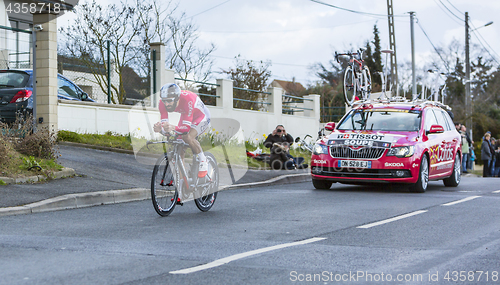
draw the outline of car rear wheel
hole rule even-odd
[[[429,166],[428,159],[426,155],[423,155],[421,161],[419,175],[418,179],[416,183],[410,187],[410,192],[418,193],[422,193],[426,191],[428,185],[429,173]]]
[[[461,164],[460,155],[457,151],[454,163],[453,171],[451,176],[443,180],[444,185],[447,187],[457,187],[459,184],[461,180]]]
[[[313,185],[316,189],[330,189],[332,182],[324,180],[320,180],[312,179]]]

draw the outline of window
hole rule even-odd
[[[369,130],[392,131],[418,131],[420,127],[421,113],[420,111],[408,110],[386,109],[375,109],[371,110],[355,110],[349,113],[336,129],[343,130]]]
[[[448,112],[447,112],[443,110],[442,111],[443,115],[445,119],[448,124],[449,128],[448,130],[455,130],[455,127],[453,122]]]
[[[425,130],[428,131],[429,131],[431,126],[433,125],[437,125],[438,123],[438,122],[432,109],[426,109],[425,118]]]
[[[10,27],[17,29],[26,30],[26,32],[16,31],[9,31],[5,34],[7,38],[1,40],[4,41],[5,39],[5,47],[8,51],[9,58],[8,59],[10,68],[32,68],[31,54],[32,48],[32,39],[31,32],[29,32],[32,28],[32,24],[21,21],[15,20],[10,20]]]
[[[61,76],[58,76],[58,94],[61,95],[68,97],[71,97],[79,100],[80,98],[80,93],[81,93],[75,85]]]
[[[443,115],[442,110],[438,109],[435,109],[433,110],[435,114],[437,119],[438,125],[440,125],[445,129],[443,130],[447,131],[451,130],[450,126],[448,126],[447,122],[444,116]]]
[[[25,87],[29,79],[29,75],[25,73],[9,71],[3,71],[5,72],[0,72],[0,88],[6,87],[7,88],[20,88]]]

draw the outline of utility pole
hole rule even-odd
[[[413,101],[416,98],[417,94],[416,78],[415,61],[414,32],[414,16],[415,12],[409,12],[410,14],[410,18],[411,38],[411,48],[412,68],[412,97]],[[422,92],[422,100],[424,95]]]
[[[470,37],[469,32],[469,21],[468,12],[465,12],[465,62],[466,66],[465,83],[465,102],[464,100],[465,108],[465,122],[467,130],[472,133],[472,113],[473,112],[469,112],[469,108],[472,111],[472,107],[470,95],[471,95],[470,84],[470,62],[469,53],[470,55],[469,46],[469,41]]]
[[[396,96],[399,96],[398,84],[397,60],[396,59],[396,47],[394,21],[392,0],[387,0],[388,14],[389,39],[389,45],[391,46],[388,48],[394,52],[390,54],[391,70],[391,82],[392,88],[390,88],[391,91],[391,98],[393,93],[392,92],[396,92]]]

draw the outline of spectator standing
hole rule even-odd
[[[468,173],[467,168],[467,164],[469,159],[469,155],[470,139],[467,134],[465,125],[462,125],[460,130],[459,133],[461,134],[462,140],[462,172],[464,173]]]
[[[495,150],[494,154],[496,159],[495,161],[493,175],[495,177],[500,177],[500,140],[499,138],[496,142],[495,146]]]
[[[492,160],[492,155],[490,141],[491,135],[488,131],[484,136],[481,146],[481,158],[483,162],[483,177],[489,177],[490,173],[490,167],[489,169],[491,158]]]
[[[495,176],[495,172],[496,154],[496,148],[497,140],[493,137],[491,137],[490,142],[491,151],[492,155],[492,159],[490,161],[490,174],[493,178]]]

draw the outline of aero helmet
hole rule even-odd
[[[161,100],[168,101],[172,100],[173,101],[177,101],[179,98],[181,93],[181,89],[180,88],[177,84],[173,83],[169,83],[167,84],[166,84],[161,87],[160,94]]]

